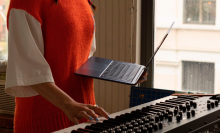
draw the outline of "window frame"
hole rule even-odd
[[[141,53],[140,51],[141,63],[142,65],[146,65],[153,54],[154,52],[154,35],[155,11],[155,0],[142,0],[141,3]],[[149,66],[148,77],[147,82],[145,82],[141,83],[141,87],[149,87],[153,88],[154,80],[153,82],[154,76],[154,60],[152,60],[152,62]]]

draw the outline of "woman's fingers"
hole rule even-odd
[[[107,119],[109,119],[110,118],[108,114],[103,108],[99,107],[95,107],[94,109],[95,113],[99,114]]]
[[[78,123],[78,119],[75,117],[74,118],[73,116],[72,121],[76,126]]]
[[[95,113],[92,109],[88,109],[86,112],[87,114],[91,116],[94,120],[99,121],[99,119]]]
[[[88,120],[94,120],[94,118],[89,115],[86,111],[81,111],[79,114],[79,115],[80,118],[84,118]]]

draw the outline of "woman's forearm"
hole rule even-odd
[[[53,104],[57,107],[61,109],[67,116],[70,120],[76,124],[78,123],[78,120],[82,119],[80,118],[85,118],[88,120],[94,120],[99,121],[98,117],[97,117],[96,113],[101,115],[108,119],[109,118],[108,114],[103,108],[99,107],[94,107],[93,105],[87,104],[79,103],[75,101],[68,95],[53,83],[41,83],[43,84],[31,85],[31,87],[43,97],[47,100]]]
[[[73,99],[58,87],[53,83],[41,83],[43,84],[31,85],[31,86],[34,90],[47,100],[53,104],[57,107],[64,111],[67,108],[68,104],[72,104],[76,103]]]

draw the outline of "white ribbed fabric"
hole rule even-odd
[[[32,16],[23,10],[17,9],[10,9],[9,19],[8,52],[8,60],[6,76],[6,85],[5,90],[7,94],[17,97],[26,97],[35,96],[39,94],[31,88],[30,85],[38,84],[48,82],[54,82],[54,81],[50,67],[44,57],[44,43],[41,28],[41,24]],[[96,50],[95,34],[94,36],[89,56],[90,58]]]

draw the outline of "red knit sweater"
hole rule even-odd
[[[93,14],[89,5],[88,0],[59,0],[58,6],[54,0],[11,0],[9,10],[13,8],[24,10],[26,11],[38,20],[41,24],[42,32],[44,40],[44,56],[49,65],[50,65],[54,80],[56,85],[78,102],[89,104],[95,104],[95,101],[93,87],[93,80],[89,78],[77,76],[74,74],[75,70],[81,66],[88,58],[91,46],[94,28],[94,21],[92,17]],[[16,98],[15,119],[15,124],[14,129],[15,133],[47,133],[74,125],[73,124],[62,111],[50,103],[40,96],[33,96],[35,97],[23,98]]]

